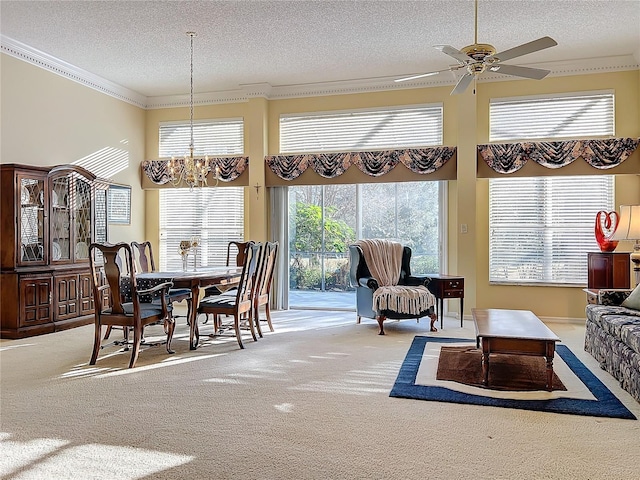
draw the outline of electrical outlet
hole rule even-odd
[[[468,228],[467,224],[460,224],[460,233],[463,234],[467,234],[468,232]]]

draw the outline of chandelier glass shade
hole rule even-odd
[[[203,187],[208,185],[207,180],[207,176],[211,169],[210,161],[208,156],[198,157],[194,155],[193,113],[193,39],[197,34],[194,32],[186,32],[190,39],[190,139],[189,152],[182,158],[177,158],[173,157],[167,161],[167,173],[169,177],[169,181],[175,186],[188,186],[191,190],[195,187]],[[216,185],[218,179],[216,170]]]

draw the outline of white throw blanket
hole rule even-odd
[[[373,306],[376,311],[389,310],[405,314],[418,315],[435,305],[435,298],[425,286],[398,286],[402,264],[403,246],[399,243],[386,240],[371,239],[357,241],[356,244],[361,248],[366,263],[372,276],[378,282],[379,288],[373,293]]]

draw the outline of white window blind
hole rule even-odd
[[[441,145],[443,140],[443,104],[435,104],[379,110],[369,110],[297,115],[281,115],[280,120],[280,153],[288,153],[334,151],[372,150],[406,148],[433,145]]]
[[[193,236],[200,236],[200,242],[197,254],[199,266],[225,265],[228,241],[244,241],[244,187],[202,187],[191,190],[187,188],[169,188],[160,190],[160,255],[156,260],[161,270],[182,270],[182,262],[179,252],[179,244],[181,240],[188,240]],[[243,119],[232,119],[231,120],[194,122],[194,146],[196,155],[240,155],[244,154]],[[190,137],[189,123],[162,123],[160,127],[159,157],[181,156],[188,152]],[[193,255],[189,261],[189,268],[193,268]]]
[[[216,121],[194,121],[194,155],[227,155],[242,154],[244,150],[243,123],[242,118]],[[188,153],[188,149],[190,142],[190,127],[188,123],[161,123],[159,131],[159,157],[183,156]]]
[[[490,104],[490,141],[526,140],[560,138],[587,138],[595,136],[613,136],[615,131],[614,120],[614,93],[609,93],[584,94],[574,94],[544,98],[534,97],[523,97],[508,99],[491,99]]]
[[[587,281],[587,251],[599,251],[594,235],[595,216],[599,210],[613,210],[613,176],[595,176],[573,177],[556,177],[491,179],[489,188],[490,266],[490,283],[586,285]]]
[[[200,236],[200,245],[197,253],[199,266],[208,266],[225,265],[226,259],[227,245],[229,241],[244,241],[244,191],[243,187],[205,188],[194,188],[192,192],[189,188],[160,189],[160,269],[178,271],[182,269],[182,263],[179,251],[180,240],[188,240],[193,236]],[[193,267],[193,255],[189,261],[189,268]]]

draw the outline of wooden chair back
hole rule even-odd
[[[243,269],[240,281],[238,285],[237,298],[236,304],[241,305],[243,313],[246,305],[251,306],[253,295],[255,294],[257,283],[257,275],[260,257],[263,246],[261,242],[246,242],[243,255],[244,259],[242,265]]]
[[[262,305],[268,302],[270,294],[276,262],[278,247],[278,242],[267,242],[264,246],[260,264],[261,263],[258,275],[256,295],[255,298],[257,306]]]
[[[246,247],[249,245],[255,243],[252,241],[243,242],[229,241],[227,249],[226,266],[231,266],[232,251],[236,250],[235,261],[235,266],[240,266],[244,265],[247,252]]]
[[[278,247],[278,242],[267,242],[263,248],[258,272],[256,276],[256,285],[255,292],[253,296],[253,317],[259,336],[262,337],[262,332],[260,324],[260,307],[265,305],[266,322],[267,320],[270,331],[274,331],[271,320],[270,309],[270,295],[276,263]]]
[[[154,272],[156,269],[151,243],[147,241],[140,243],[133,241],[132,240],[131,245],[133,252],[134,261],[136,261],[137,272]]]

